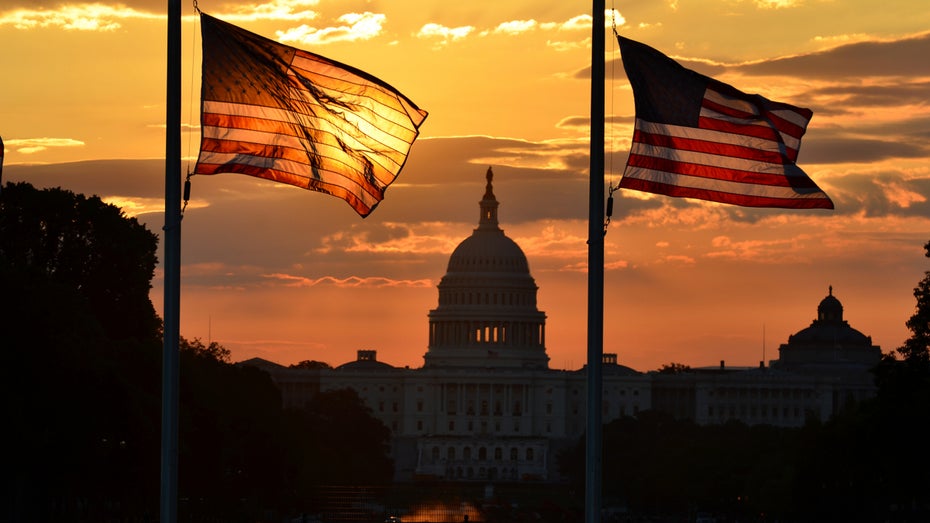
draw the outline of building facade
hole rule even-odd
[[[550,370],[545,345],[546,315],[537,308],[537,287],[524,252],[498,225],[498,202],[493,191],[493,172],[488,168],[477,228],[452,253],[445,273],[438,285],[438,306],[428,313],[429,344],[422,368],[399,368],[379,361],[374,350],[359,350],[357,359],[334,368],[289,368],[259,358],[239,363],[264,368],[280,388],[285,407],[300,407],[321,391],[353,388],[391,432],[396,480],[433,479],[464,481],[550,482],[558,480],[556,457],[564,446],[577,444],[586,427],[586,370]],[[753,369],[714,368],[675,373],[639,372],[619,364],[615,354],[605,354],[602,364],[602,419],[604,423],[648,409],[660,410],[704,425],[736,420],[751,424],[766,423],[781,426],[800,426],[810,418],[827,419],[846,404],[875,394],[868,368],[879,361],[880,349],[842,320],[842,307],[831,290],[818,309],[818,319],[781,346],[779,360]]]

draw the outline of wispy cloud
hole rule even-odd
[[[119,207],[125,215],[132,217],[138,216],[144,214],[157,212],[160,213],[164,211],[164,198],[145,198],[134,196],[107,196],[102,198],[105,203]]]
[[[63,4],[53,8],[21,8],[0,12],[0,26],[12,26],[18,29],[24,30],[54,28],[72,31],[115,31],[122,26],[121,21],[128,19],[160,19],[162,15],[141,11],[119,4],[88,3],[84,4]]]
[[[283,31],[276,31],[277,40],[285,43],[292,42],[309,45],[370,40],[382,34],[386,16],[378,13],[366,12],[362,13],[350,13],[340,16],[337,20],[341,25],[319,28],[303,25]]]
[[[450,228],[450,224],[439,222],[428,222],[413,224],[407,224],[386,222],[375,226],[357,226],[325,236],[321,241],[321,246],[315,251],[321,254],[335,252],[388,254],[442,254],[450,252],[461,239],[461,234],[455,234],[454,228]]]
[[[319,0],[274,0],[267,2],[234,5],[229,11],[217,12],[218,17],[228,21],[284,20],[294,21],[311,20],[316,19],[320,14],[309,8],[319,6]]]
[[[450,43],[463,39],[475,31],[475,26],[468,26],[450,27],[435,23],[427,23],[421,27],[415,36],[418,38],[437,41],[436,46],[441,47]]]
[[[22,154],[32,154],[44,151],[50,148],[71,147],[78,147],[86,145],[83,141],[67,138],[53,138],[43,137],[41,138],[13,139],[8,139],[4,141],[5,146]]]
[[[289,287],[313,287],[319,285],[332,285],[338,287],[372,287],[376,288],[387,287],[431,287],[436,284],[429,279],[411,280],[397,280],[384,277],[367,277],[351,276],[344,278],[340,278],[332,276],[325,276],[317,278],[313,278],[281,273],[264,274],[267,279],[280,282]]]
[[[500,24],[491,31],[494,33],[511,35],[515,35],[531,31],[535,29],[540,25],[536,20],[529,19],[531,20],[517,20],[505,22]]]

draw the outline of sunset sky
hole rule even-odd
[[[236,361],[258,356],[283,364],[313,359],[337,365],[354,359],[357,349],[377,349],[379,361],[421,367],[427,347],[427,312],[437,306],[437,287],[453,248],[477,226],[487,167],[492,167],[502,229],[523,248],[539,288],[539,308],[547,314],[547,348],[552,368],[579,369],[586,361],[588,176],[591,4],[584,2],[550,1],[336,0],[274,0],[263,3],[200,0],[199,9],[262,35],[355,66],[391,84],[430,113],[405,167],[379,207],[366,220],[337,198],[239,175],[196,176],[182,226],[181,335],[224,344]],[[638,0],[606,4],[621,34],[654,47],[694,69],[747,91],[814,110],[797,162],[835,202],[835,211],[752,209],[618,190],[605,245],[605,352],[618,353],[619,362],[644,372],[672,362],[690,365],[751,365],[778,357],[777,347],[816,318],[816,307],[831,285],[849,323],[890,353],[909,336],[904,324],[915,308],[913,289],[930,265],[922,248],[930,233],[930,4],[924,0]],[[164,200],[166,0],[130,0],[121,3],[2,0],[0,6],[0,133],[5,143],[4,179],[98,195],[161,233]],[[616,44],[607,27],[607,182],[615,186],[622,172],[632,133],[633,100]],[[193,5],[183,3],[183,169],[192,168],[199,146],[200,38]],[[151,299],[161,314],[162,267],[158,267]]]

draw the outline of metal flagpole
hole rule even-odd
[[[165,188],[164,260],[163,347],[161,462],[161,478],[160,523],[173,523],[177,520],[178,474],[179,337],[181,217],[181,13],[180,0],[168,0],[166,109]]]
[[[594,0],[593,5],[591,65],[590,152],[590,179],[588,253],[588,316],[587,339],[587,395],[585,523],[595,523],[600,521],[602,485],[602,386],[604,275],[604,135],[605,117],[604,113],[605,43],[605,0]]]

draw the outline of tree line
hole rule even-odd
[[[110,204],[59,188],[39,190],[26,183],[7,183],[0,194],[0,345],[4,359],[0,377],[5,407],[6,454],[0,480],[0,521],[153,521],[158,519],[161,430],[161,322],[148,296],[156,264],[157,236]],[[179,467],[178,472],[179,520],[256,521],[269,514],[303,513],[311,493],[318,485],[387,484],[394,469],[388,456],[389,430],[371,416],[358,396],[350,390],[322,393],[303,409],[283,410],[279,391],[265,372],[229,363],[229,351],[215,343],[181,339],[180,347]]]
[[[717,515],[718,521],[876,522],[893,521],[930,521],[930,336],[930,270],[914,289],[916,309],[906,323],[911,335],[900,348],[885,354],[873,371],[878,389],[875,398],[854,405],[826,422],[812,421],[802,428],[750,426],[737,422],[704,427],[660,412],[644,412],[633,418],[621,418],[604,426],[603,477],[605,506],[623,507],[627,514],[661,515],[678,522],[703,511]],[[580,492],[584,489],[584,440],[561,456],[562,471]],[[684,372],[688,369],[674,363],[663,368],[662,372]],[[923,247],[930,258],[930,241]]]

